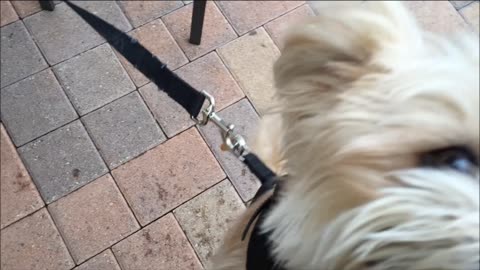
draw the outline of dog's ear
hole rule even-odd
[[[305,89],[298,89],[299,93],[292,93],[292,87],[284,87],[290,83],[298,86],[298,79],[315,80],[323,90],[341,85],[351,81],[372,69],[379,68],[379,64],[375,62],[375,55],[386,54],[391,50],[405,48],[405,43],[409,43],[407,48],[413,48],[421,43],[421,36],[415,21],[403,5],[396,1],[371,1],[367,2],[353,1],[312,1],[319,15],[292,27],[287,33],[282,48],[282,54],[275,66],[275,77],[280,96],[304,94],[309,91]],[[282,88],[286,88],[287,93],[282,92]]]

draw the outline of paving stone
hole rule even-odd
[[[75,265],[52,220],[46,209],[44,208],[2,230],[1,231],[1,269],[7,270],[11,269],[26,270],[48,270],[52,269],[59,270],[65,270],[70,269]]]
[[[289,11],[305,3],[305,1],[218,1],[217,3],[238,34],[242,35]]]
[[[9,2],[11,2],[18,14],[21,18],[24,18],[38,12],[42,10],[40,4],[38,0],[13,0]],[[55,0],[54,3],[57,4],[61,3],[63,1],[59,1]]]
[[[237,36],[233,29],[223,16],[214,2],[207,2],[205,13],[205,17],[203,26],[201,44],[197,45],[191,44],[189,41],[191,25],[191,20],[193,5],[188,5],[161,18],[187,56],[191,60],[195,59],[213,50],[217,47],[230,41],[237,37]]]
[[[462,8],[471,3],[475,1],[450,1],[451,4],[452,2],[452,4],[457,10]]]
[[[266,24],[265,27],[266,30],[270,35],[273,41],[278,45],[282,44],[283,35],[288,28],[292,25],[310,16],[314,16],[314,12],[309,6],[305,4],[286,14]]]
[[[18,14],[21,18],[24,18],[35,13],[42,10],[39,1],[37,0],[30,1],[22,0],[17,0],[15,1],[11,1],[13,6],[14,6]]]
[[[26,25],[34,37],[37,43],[44,54],[48,62],[53,65],[96,46],[104,42],[104,39],[69,7],[65,3],[57,4],[54,12],[44,11],[35,14],[24,19]],[[93,13],[112,24],[122,31],[128,31],[132,28],[120,9],[114,1],[75,1],[75,4]]]
[[[443,33],[454,33],[460,30],[468,30],[469,26],[451,4],[447,1],[404,1],[404,3],[413,13],[417,19],[420,26],[429,31]]]
[[[148,84],[140,88],[139,91],[143,97],[149,108],[169,139],[182,131],[194,125],[194,122],[190,118],[189,114],[184,110],[182,106],[173,101],[167,94],[162,91],[153,83],[148,83]]]
[[[159,18],[134,30],[129,33],[130,36],[136,39],[153,54],[159,58],[163,63],[167,64],[170,69],[175,69],[187,63],[187,59],[168,31],[163,23]],[[122,56],[117,53],[117,55],[134,82],[138,87],[143,86],[150,81],[142,74]]]
[[[1,209],[0,213],[1,227],[2,228],[16,221],[41,208],[44,204],[37,190],[16,151],[15,147],[11,141],[3,125],[0,125],[0,153],[0,164],[1,170],[0,174],[1,188]]]
[[[165,137],[161,131],[147,107],[137,92],[135,91],[105,106],[100,109],[85,116],[82,119],[93,140],[104,158],[108,166],[112,169],[124,163],[148,150],[164,141]]]
[[[13,83],[45,68],[48,66],[44,60],[22,22],[23,21],[18,21],[2,27],[0,33],[1,37],[0,48],[1,46],[0,69],[0,84],[1,88]]]
[[[14,22],[14,21],[18,20],[18,16],[11,4],[10,1],[0,1],[0,26],[3,26],[10,23]]]
[[[107,174],[78,190],[60,199],[48,206],[50,212],[66,242],[76,263],[81,263],[97,253],[117,242],[138,229],[139,226],[117,187],[111,176]]]
[[[241,99],[244,95],[242,91],[237,84],[216,53],[213,52],[188,64],[177,70],[176,73],[178,75],[197,89],[204,90],[211,94],[215,97],[216,107],[219,110],[228,106]],[[190,127],[194,124],[189,115],[183,108],[172,100],[168,95],[163,92],[158,90],[158,88],[155,84],[151,83],[146,85],[139,90],[157,121],[158,121],[168,137],[172,137],[178,133]]]
[[[96,109],[134,90],[135,86],[132,82],[108,44],[104,44],[55,66],[54,70],[57,75],[59,80],[76,109],[79,114],[83,115]]]
[[[274,62],[280,54],[279,51],[263,28],[259,28],[250,32],[250,33],[239,38],[222,47],[218,51],[220,56],[224,61],[226,65],[230,70],[236,80],[252,101],[257,110],[261,113],[265,112],[271,104],[274,92],[273,69]]]
[[[109,249],[92,258],[87,261],[74,269],[75,270],[121,270],[111,250]]]
[[[233,223],[241,214],[245,207],[235,190],[227,179],[187,202],[175,210],[174,213],[179,223],[185,232],[204,265],[206,265],[211,257],[223,242],[225,232],[232,227]]]
[[[223,142],[221,135],[217,127],[210,123],[200,129],[205,138],[207,143],[210,147],[219,161],[229,178],[244,201],[246,202],[252,199],[260,185],[257,179],[239,159],[230,152],[221,150],[221,146]],[[247,142],[250,141],[251,135],[253,135],[258,121],[258,117],[254,110],[248,101],[245,99],[221,111],[219,114],[227,123],[234,123],[237,132],[245,137]]]
[[[205,143],[195,128],[191,128],[141,156],[112,171],[114,177],[126,199],[133,210],[141,225],[145,225],[193,197],[223,179],[225,175]]]
[[[144,270],[160,270],[183,269],[199,270],[203,269],[187,239],[172,214],[168,214],[114,246],[112,249],[122,269],[129,270],[141,269]]]
[[[80,121],[74,121],[74,122],[56,130],[18,149],[21,157],[23,158],[24,162],[45,201],[49,203],[77,189],[104,174],[108,171],[104,163]]]
[[[135,28],[148,22],[152,20],[160,17],[171,12],[176,9],[183,6],[182,1],[122,1],[124,0],[118,2],[122,8],[132,24]]]
[[[1,90],[1,111],[2,119],[14,142],[18,146],[26,143],[36,138],[77,118],[78,117],[52,72],[48,69],[38,73]]]
[[[213,52],[192,62],[177,70],[176,73],[182,78],[188,82],[197,89],[205,90],[206,91],[214,96],[217,110],[220,110],[231,105],[244,97],[244,94],[232,76],[219,57],[215,52]]]
[[[477,0],[476,2],[469,5],[461,9],[460,12],[465,19],[477,32],[477,33],[480,32],[480,4]]]

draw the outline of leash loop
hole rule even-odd
[[[208,103],[207,107],[200,112],[204,116],[200,119],[198,119],[198,116],[191,115],[191,119],[198,125],[201,126],[205,126],[208,122],[210,118],[212,113],[214,113],[215,109],[215,101],[214,97],[207,92],[205,91],[201,91],[201,94],[204,95]]]

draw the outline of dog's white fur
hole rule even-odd
[[[479,49],[478,36],[466,34],[448,38],[422,31],[413,18],[399,2],[337,3],[320,7],[320,14],[291,29],[285,40],[281,56],[275,66],[278,104],[276,114],[266,115],[260,128],[256,151],[272,167],[290,174],[278,203],[261,228],[270,232],[275,259],[288,269],[355,270],[361,269],[378,270],[430,270],[434,269],[469,270],[479,269],[479,181],[478,166],[472,176],[441,168],[425,168],[419,165],[419,154],[450,146],[466,146],[479,156]],[[239,238],[230,237],[216,262],[216,269],[245,269],[245,245],[235,243]]]

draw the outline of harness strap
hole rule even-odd
[[[109,23],[69,1],[64,1],[114,48],[143,74],[158,86],[160,90],[165,92],[175,101],[179,104],[193,117],[197,117],[201,110],[205,100],[205,96],[180,78],[155,56],[136,40]]]
[[[259,207],[249,221],[242,235],[242,240],[245,238],[252,223],[257,219],[258,219],[252,231],[248,244],[247,252],[246,269],[249,270],[284,270],[286,269],[276,262],[272,253],[272,244],[270,239],[271,231],[263,231],[261,227],[265,219],[276,203],[281,189],[282,181],[278,181],[276,177],[273,186],[269,189],[265,189],[264,193],[259,195],[260,190],[257,192],[256,197],[264,194],[274,188],[274,194],[264,202],[262,206]]]
[[[260,225],[264,222],[266,215],[273,206],[274,202],[273,196],[262,205],[260,214],[258,218],[257,225],[254,227],[248,243],[247,253],[246,270],[280,270],[277,266],[271,253],[272,247],[269,238],[271,232],[263,232]]]
[[[250,170],[257,176],[260,180],[262,184],[256,193],[253,199],[252,198],[252,203],[256,201],[263,195],[274,188],[277,183],[277,178],[276,174],[267,167],[256,155],[250,153],[244,156],[244,162]],[[256,210],[251,218],[248,222],[242,234],[242,241],[245,239],[251,226],[258,216],[269,206],[269,202],[271,198],[269,198],[265,203]]]

